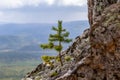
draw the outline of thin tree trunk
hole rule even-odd
[[[63,66],[63,63],[61,57],[62,59],[61,55],[61,51],[59,51],[59,55],[61,66]],[[61,46],[61,42],[59,40],[59,46]]]
[[[59,55],[61,66],[63,66],[63,63],[61,57],[61,52],[59,50]]]

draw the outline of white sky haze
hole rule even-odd
[[[87,0],[0,0],[0,23],[4,22],[5,23],[44,23],[42,22],[47,23],[55,22],[55,21],[60,19],[64,21],[68,21],[81,20],[87,20]]]

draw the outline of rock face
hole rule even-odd
[[[105,8],[110,6],[111,5],[118,2],[116,1],[118,1],[119,4],[119,0],[92,0],[88,0],[88,14],[89,12],[88,16],[90,25],[92,26],[92,25],[96,20],[96,19],[99,15],[100,17]]]
[[[119,0],[88,0],[89,14],[90,29],[85,30],[83,34],[80,36],[76,37],[75,41],[73,43],[66,51],[62,52],[62,56],[64,64],[64,66],[60,66],[60,64],[56,62],[57,63],[53,63],[54,65],[54,67],[47,67],[46,65],[42,64],[41,64],[34,70],[26,75],[22,80],[120,80],[120,5]],[[69,61],[65,61],[64,58],[66,56],[71,56],[72,59]],[[97,7],[100,5],[102,7]]]

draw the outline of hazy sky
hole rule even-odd
[[[87,0],[0,0],[0,23],[49,23],[53,22],[52,23],[57,21],[58,20],[68,21],[83,20],[87,20]]]

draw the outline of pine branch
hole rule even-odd
[[[49,38],[49,41],[54,42],[56,42],[60,40],[57,38]]]
[[[50,34],[49,37],[52,38],[59,38],[59,35],[57,34]]]
[[[69,43],[73,40],[71,39],[64,39],[63,42],[65,43]]]
[[[61,51],[63,47],[59,45],[55,45],[57,46],[54,46],[54,49],[57,51]]]
[[[41,44],[40,47],[44,49],[52,49],[54,46],[55,45],[51,42],[47,43],[49,44]]]
[[[58,28],[57,28],[53,26],[52,29],[52,30],[57,31],[58,31]]]
[[[68,37],[69,36],[69,32],[66,32],[62,34],[62,37]]]

